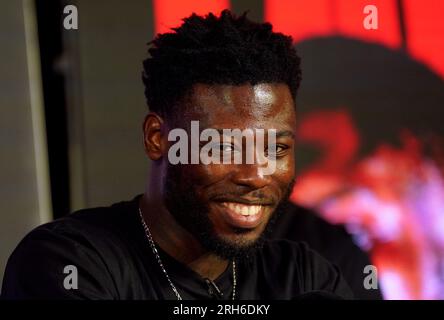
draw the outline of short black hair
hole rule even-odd
[[[228,10],[223,10],[219,17],[211,13],[205,16],[200,16],[193,14],[187,18],[183,19],[183,24],[169,33],[159,34],[148,44],[152,46],[148,51],[151,57],[143,61],[143,73],[142,77],[145,88],[145,96],[150,110],[168,117],[177,112],[175,106],[189,92],[193,85],[199,83],[236,85],[266,83],[287,83],[294,100],[301,80],[300,59],[293,45],[292,38],[281,33],[273,32],[271,23],[256,23],[248,19],[245,13],[239,16],[234,15]]]

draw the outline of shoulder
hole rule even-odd
[[[338,247],[338,241],[341,245],[345,245],[353,244],[352,238],[346,231],[344,227],[339,225],[333,225],[322,218],[316,211],[300,206],[289,201],[286,204],[283,214],[279,215],[277,220],[269,237],[273,239],[286,239],[294,241],[305,241],[313,248],[321,252],[323,251],[327,252]]]
[[[106,298],[110,299],[117,296],[116,291],[112,285],[114,276],[110,270],[118,269],[113,265],[125,257],[125,250],[120,249],[125,238],[124,232],[132,232],[125,229],[126,218],[122,218],[126,213],[124,208],[113,206],[81,210],[49,223],[44,224],[34,229],[26,235],[18,245],[9,258],[6,268],[3,282],[2,295],[8,298],[30,298],[34,297],[49,298]],[[66,277],[66,271],[68,266],[74,266],[78,273],[79,281],[85,284],[81,290],[68,291],[64,287],[64,281]]]
[[[330,262],[314,250],[310,248],[308,244],[304,242],[297,242],[289,240],[267,240],[264,245],[259,256],[260,262],[268,273],[275,275],[277,281],[293,285],[298,294],[314,291],[323,291],[339,295],[344,298],[352,298],[353,296],[338,267]]]
[[[289,240],[287,239],[270,239],[265,241],[262,250],[261,249],[262,254],[268,258],[274,257],[276,258],[281,257],[279,258],[285,261],[292,259],[305,260],[307,256],[313,254],[314,252],[309,246],[306,242]]]
[[[134,207],[134,202],[127,201],[117,203],[107,207],[98,207],[79,210],[68,215],[37,227],[27,234],[21,242],[18,247],[47,239],[60,240],[54,243],[62,245],[68,242],[73,242],[79,246],[90,247],[106,245],[107,242],[113,242],[132,232],[136,215]]]
[[[269,237],[273,239],[285,239],[293,241],[303,241],[307,243],[309,247],[319,253],[328,260],[338,266],[356,296],[362,299],[382,299],[380,290],[367,290],[362,286],[363,276],[363,271],[366,266],[372,264],[369,254],[357,246],[354,242],[351,235],[347,232],[344,226],[331,224],[322,218],[317,212],[290,202],[288,202],[284,213],[279,216]]]
[[[290,272],[301,273],[301,275],[308,272],[313,269],[313,264],[324,263],[325,259],[309,247],[307,243],[294,241],[283,239],[276,239],[274,240],[269,240],[265,241],[259,256],[262,261],[262,263],[275,272],[282,272],[287,270]]]

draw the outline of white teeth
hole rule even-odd
[[[227,202],[223,204],[236,213],[245,216],[254,215],[259,213],[261,209],[261,205],[247,205]]]

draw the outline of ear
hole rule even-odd
[[[144,139],[144,143],[145,151],[148,156],[151,160],[159,160],[163,156],[166,149],[166,142],[164,133],[164,120],[157,113],[149,112],[145,118],[143,125]]]

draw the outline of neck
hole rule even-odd
[[[213,280],[217,278],[228,267],[228,260],[225,260],[204,249],[194,236],[178,224],[170,212],[166,209],[160,196],[149,186],[147,191],[140,200],[139,205],[146,223],[150,230],[153,239],[160,248],[178,261],[184,264],[203,277]]]

